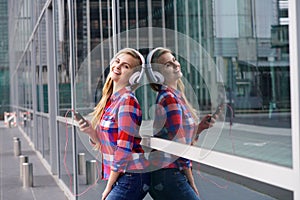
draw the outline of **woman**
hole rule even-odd
[[[141,173],[149,164],[144,155],[144,151],[140,145],[141,139],[139,135],[139,130],[142,119],[142,114],[140,106],[129,85],[129,80],[136,68],[144,64],[144,57],[134,49],[126,48],[121,50],[115,55],[110,64],[110,72],[103,88],[102,97],[92,114],[93,118],[91,122],[84,120],[79,121],[80,130],[88,134],[93,145],[97,149],[101,151],[103,160],[102,165],[102,178],[108,181],[105,189],[102,195],[102,200],[118,200],[122,199],[135,200],[139,200],[143,199],[147,192],[150,184],[150,175],[146,173]],[[88,125],[86,128],[86,122]]]
[[[210,115],[206,115],[198,125],[196,123],[198,119],[195,111],[187,100],[184,93],[184,86],[181,80],[182,74],[180,64],[172,54],[171,50],[159,47],[153,50],[148,54],[147,61],[151,63],[151,66],[157,68],[157,70],[163,77],[163,81],[162,85],[156,84],[151,84],[151,86],[158,94],[156,101],[156,106],[154,124],[154,136],[190,145],[194,143],[199,134],[204,130],[212,126],[215,121]],[[150,158],[152,165],[161,169],[151,172],[151,181],[150,194],[153,199],[176,199],[199,200],[199,194],[193,178],[191,167],[192,167],[190,160],[166,153],[158,151],[151,152]]]

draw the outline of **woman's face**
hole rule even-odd
[[[111,65],[111,70],[110,74],[111,78],[115,83],[126,86],[128,83],[129,79],[131,76],[134,70],[133,71],[134,67],[135,67],[139,65],[138,60],[129,54],[124,53],[119,55],[113,60],[113,61]]]
[[[174,83],[182,77],[181,67],[179,62],[176,59],[171,53],[164,53],[159,57],[158,62],[164,66],[161,66],[159,71],[161,72],[165,79],[165,82],[166,84],[171,83],[173,84]]]

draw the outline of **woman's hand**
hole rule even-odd
[[[111,171],[106,187],[103,193],[102,194],[102,200],[105,200],[107,196],[108,196],[111,191],[113,187],[113,185],[117,180],[120,175],[120,172],[116,172],[111,170]]]
[[[190,185],[197,195],[199,195],[199,193],[194,181],[194,176],[193,178],[192,169],[190,168],[186,168],[188,169],[183,169],[183,171]]]
[[[215,114],[213,115],[209,114],[205,116],[198,125],[198,127],[194,138],[191,144],[194,145],[196,144],[199,138],[199,136],[203,130],[207,129],[213,126],[216,121],[216,120],[218,117],[219,116]]]
[[[192,183],[192,185],[190,182],[190,184],[192,188],[199,197],[199,192],[195,184],[196,183]]]
[[[204,130],[209,128],[213,126],[216,121],[216,120],[218,117],[218,115],[213,115],[213,116],[210,114],[209,114],[204,117],[203,118],[199,124],[198,126],[197,133],[198,134],[199,134]]]
[[[108,184],[102,194],[102,199],[100,200],[105,200],[108,195],[112,189],[112,187],[109,187]]]
[[[96,130],[92,127],[92,125],[90,121],[86,119],[78,119],[75,114],[75,120],[78,121],[79,129],[82,132],[86,133],[90,137],[93,142],[93,143],[97,144],[98,142],[97,134]]]
[[[77,119],[80,131],[84,132],[88,134],[93,131],[92,125],[90,121],[85,119],[81,119],[78,121]]]

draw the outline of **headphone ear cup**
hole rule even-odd
[[[164,76],[160,73],[156,71],[153,71],[153,74],[156,79],[157,79],[157,83],[161,84],[162,83],[164,82]]]
[[[136,72],[132,74],[129,80],[130,85],[138,84],[138,80],[140,76],[140,72]]]

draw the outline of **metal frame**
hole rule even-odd
[[[289,21],[290,19],[289,28],[289,35],[290,43],[289,41],[290,55],[290,73],[291,107],[292,137],[293,166],[293,179],[291,179],[293,183],[294,188],[293,189],[294,195],[294,199],[300,199],[300,139],[299,135],[300,131],[300,95],[300,72],[299,68],[300,64],[300,19],[300,2],[297,0],[289,0]]]
[[[71,92],[71,108],[74,110],[76,106],[76,100],[75,102],[76,97],[75,90],[75,75],[76,63],[75,42],[75,27],[74,4],[73,0],[68,0],[69,20],[69,28],[70,54],[70,58],[69,67],[71,78],[70,76]],[[74,125],[72,128],[72,145],[73,159],[72,157],[73,163],[73,172],[75,176],[73,176],[73,193],[77,195],[78,189],[78,180],[77,171],[78,167],[77,160],[76,131],[76,127]]]
[[[54,174],[58,173],[59,166],[57,164],[59,160],[59,154],[54,150],[58,149],[58,134],[56,119],[57,113],[58,115],[57,108],[58,103],[56,94],[57,88],[57,63],[55,49],[56,49],[55,36],[56,36],[55,29],[53,9],[55,1],[53,1],[51,5],[52,7],[49,6],[46,12],[46,24],[47,52],[48,79],[49,85],[48,93],[49,111],[49,127],[50,149],[51,149],[50,154],[50,161],[51,169]]]

